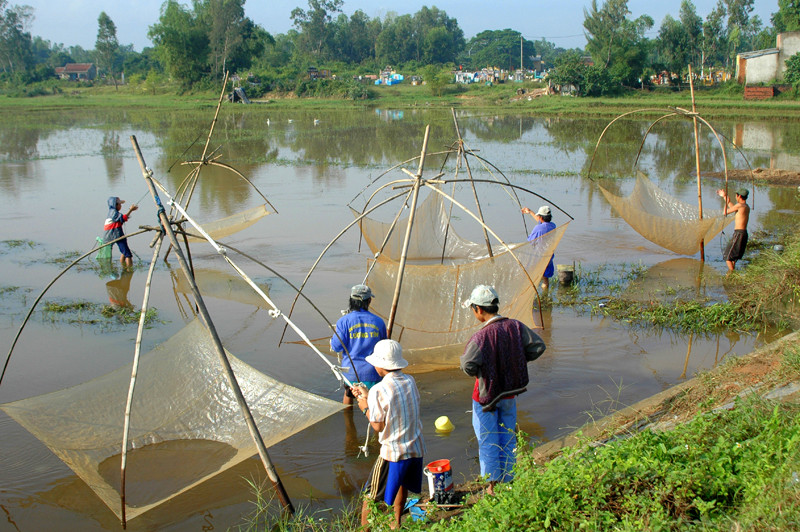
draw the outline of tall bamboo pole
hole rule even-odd
[[[689,75],[690,91],[691,95],[692,105],[695,149],[695,156],[697,180],[698,199],[699,219],[703,219],[702,194],[701,183],[700,162],[698,126],[696,106],[693,83],[691,64],[688,68]],[[701,261],[705,262],[704,247],[704,240],[701,240],[700,247]]]
[[[482,210],[469,163],[464,151],[464,145],[454,108],[450,108],[452,113],[458,137],[459,149],[459,157],[463,157],[464,162],[466,167],[475,201],[478,214],[482,222],[484,221]],[[485,227],[483,231],[489,257],[493,257],[493,253],[488,234]]]
[[[430,125],[426,126],[420,160],[413,187],[412,202],[398,270],[397,280],[391,308],[387,325],[387,337],[391,338],[393,325],[396,314],[400,291],[402,286],[405,265],[407,260],[407,255],[416,209],[421,182],[422,172],[423,171],[430,131]]]
[[[200,315],[210,334],[228,383],[232,390],[242,413],[266,471],[285,510],[293,514],[294,508],[276,471],[271,461],[261,435],[250,411],[223,347],[220,339],[181,249],[151,178],[150,171],[146,166],[135,136],[130,137],[145,180],[157,207],[160,223],[177,255],[182,270],[192,290]]]
[[[126,477],[127,453],[130,425],[130,416],[140,357],[142,340],[150,294],[151,283],[157,260],[163,241],[163,234],[158,234],[146,281],[135,344],[134,359],[132,365],[131,376],[124,417],[123,436],[121,450],[120,500],[121,504],[121,519],[123,528],[126,528]]]
[[[186,210],[188,207],[199,177],[199,170],[202,165],[206,163],[205,159],[208,149],[215,127],[226,90],[226,88],[228,77],[228,73],[226,70],[224,77],[223,84],[213,120],[209,131],[197,169],[197,173],[193,180],[184,204],[183,205]]]

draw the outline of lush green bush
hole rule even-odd
[[[337,98],[351,100],[366,99],[368,94],[365,86],[359,83],[349,79],[345,80],[336,80],[335,79],[305,79],[300,81],[295,89],[296,95],[300,97],[331,98]]]
[[[786,68],[784,76],[785,81],[797,87],[800,83],[800,52],[785,60]]]

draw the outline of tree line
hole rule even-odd
[[[565,50],[544,39],[528,40],[518,30],[485,30],[467,40],[456,19],[436,7],[423,7],[414,14],[389,13],[381,18],[371,18],[359,9],[349,16],[343,13],[343,0],[308,0],[305,8],[297,7],[291,12],[292,30],[273,36],[245,15],[245,0],[193,0],[190,5],[168,0],[162,4],[158,21],[147,29],[152,45],[139,52],[118,42],[115,24],[105,12],[99,14],[97,38],[93,51],[51,42],[29,33],[35,10],[26,5],[10,5],[7,0],[0,0],[0,77],[7,82],[26,83],[43,81],[54,77],[54,68],[69,62],[94,62],[104,77],[116,85],[122,72],[127,79],[155,82],[159,79],[176,81],[183,89],[215,85],[225,72],[252,73],[261,90],[295,90],[310,66],[352,76],[372,74],[388,65],[410,72],[432,72],[455,68],[476,69],[487,67],[532,69],[534,58],[540,58],[556,82],[578,84],[583,94],[607,94],[625,87],[640,87],[652,74],[664,71],[683,75],[690,63],[696,73],[711,68],[733,70],[737,52],[774,47],[777,32],[800,29],[800,0],[779,0],[779,8],[768,25],[752,14],[754,0],[720,0],[703,20],[690,0],[683,0],[677,19],[666,15],[653,38],[654,19],[646,14],[632,20],[627,0],[593,0],[584,10],[585,49]]]

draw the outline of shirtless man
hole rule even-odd
[[[746,202],[749,195],[749,190],[745,188],[741,188],[736,191],[736,203],[732,203],[728,197],[727,193],[721,189],[717,191],[717,194],[724,199],[727,205],[727,214],[735,213],[735,228],[733,236],[727,246],[723,256],[730,271],[734,270],[736,261],[742,258],[748,241],[747,225],[749,220],[750,208]]]

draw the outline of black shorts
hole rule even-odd
[[[742,258],[744,254],[748,240],[748,234],[746,230],[735,230],[732,237],[725,250],[723,257],[725,261],[736,261]]]

